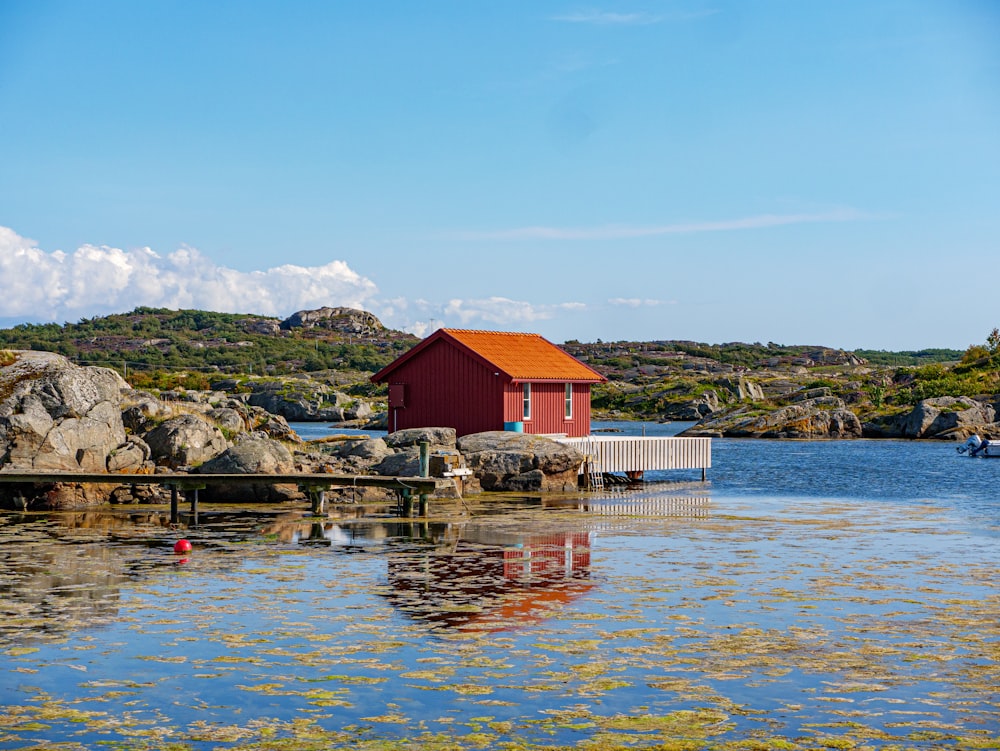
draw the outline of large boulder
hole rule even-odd
[[[387,455],[371,468],[371,474],[388,476],[416,477],[420,475],[420,461],[418,448],[408,447]]]
[[[228,448],[228,444],[220,429],[198,416],[190,414],[183,414],[169,419],[145,434],[144,439],[150,448],[154,459],[157,465],[175,468],[199,465],[221,454]]]
[[[995,412],[992,405],[975,401],[967,397],[941,397],[922,400],[914,408],[901,422],[902,436],[912,438],[934,437],[950,433],[955,437],[964,439],[981,426],[991,424],[995,418]],[[958,435],[962,428],[968,429],[968,434]]]
[[[295,464],[291,453],[283,444],[262,434],[247,434],[219,455],[207,461],[197,468],[198,474],[289,474],[295,472]],[[252,501],[277,502],[303,497],[296,485],[278,485],[265,482],[252,484],[236,483],[229,485],[213,485],[205,489],[205,500]]]
[[[400,430],[389,435],[385,440],[387,446],[391,448],[403,448],[417,446],[424,442],[428,443],[432,448],[454,448],[456,444],[456,432],[454,428],[446,427],[426,427]]]
[[[457,446],[483,489],[489,491],[563,491],[577,488],[579,470],[584,457],[575,449],[544,437],[528,434],[503,431],[491,431],[467,435],[458,439]]]
[[[0,465],[6,469],[99,472],[107,471],[107,459],[112,451],[126,442],[126,435],[121,415],[121,394],[129,385],[110,369],[76,366],[61,356],[44,352],[26,351],[16,353],[14,363],[0,367]]]
[[[872,437],[930,438],[964,440],[974,433],[989,435],[996,431],[996,409],[993,404],[965,397],[939,397],[922,400],[908,412],[883,417],[864,424],[865,434]]]

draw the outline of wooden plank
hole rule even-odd
[[[91,483],[125,485],[154,484],[184,488],[204,487],[208,485],[289,484],[309,487],[318,489],[336,487],[379,487],[391,489],[407,489],[422,493],[433,493],[437,486],[436,478],[400,477],[313,473],[256,474],[178,474],[169,473],[151,474],[59,472],[20,472],[0,470],[0,483]]]

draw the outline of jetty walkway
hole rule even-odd
[[[178,507],[179,493],[183,492],[191,504],[191,514],[197,524],[198,504],[198,491],[211,486],[295,484],[307,494],[311,501],[313,514],[325,515],[325,492],[333,488],[354,487],[377,487],[397,491],[401,497],[401,511],[408,516],[412,511],[412,496],[419,495],[421,515],[426,513],[427,498],[437,488],[437,479],[428,477],[400,477],[322,473],[244,474],[202,474],[158,473],[150,474],[63,472],[21,472],[0,470],[0,483],[41,485],[57,483],[80,484],[103,484],[133,486],[140,485],[160,485],[171,489],[171,523],[177,523],[179,518]]]
[[[558,442],[573,447],[586,457],[579,473],[584,477],[584,487],[602,487],[605,479],[618,472],[626,475],[629,481],[641,481],[646,471],[660,470],[701,469],[703,482],[707,479],[707,471],[711,466],[711,438],[679,437],[597,436],[592,435],[585,437],[555,437]]]

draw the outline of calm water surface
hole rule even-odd
[[[596,495],[506,496],[441,505],[430,521],[406,521],[346,508],[322,523],[307,519],[303,508],[206,507],[198,529],[170,530],[164,509],[0,516],[0,748],[563,748],[982,748],[1000,744],[1000,461],[960,458],[949,444],[894,442],[786,442],[715,440],[708,484],[696,472],[653,475],[642,489]],[[171,553],[181,535],[196,548],[186,559]],[[648,435],[677,430],[677,426],[645,426]]]

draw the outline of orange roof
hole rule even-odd
[[[503,373],[513,381],[548,381],[594,383],[606,380],[602,375],[537,334],[454,329],[443,329],[438,330],[371,377],[372,381],[378,383],[386,380],[395,369],[433,343],[443,339],[494,369]]]
[[[588,382],[596,382],[606,380],[600,374],[537,334],[454,329],[439,330],[466,347],[515,380],[546,380]]]

